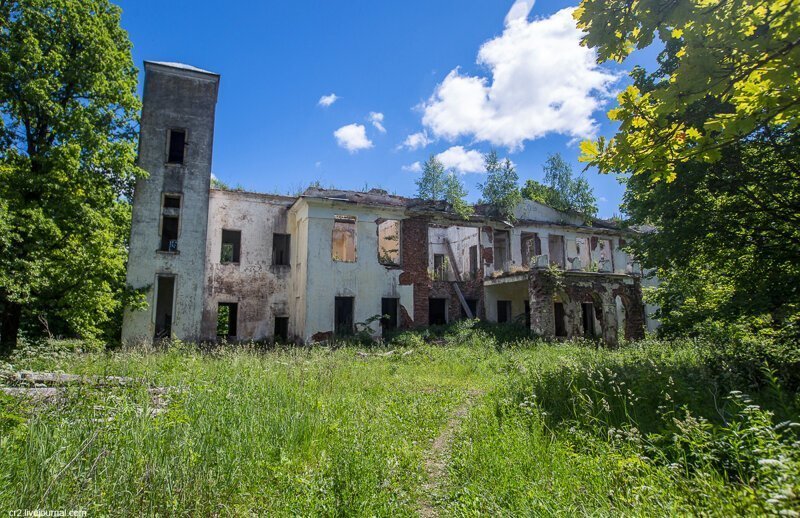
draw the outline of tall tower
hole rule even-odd
[[[145,80],[140,131],[138,165],[150,174],[147,178],[140,178],[136,183],[132,211],[132,222],[127,280],[131,287],[146,290],[148,307],[144,310],[125,310],[122,334],[123,342],[149,341],[171,336],[184,340],[199,339],[203,305],[203,291],[214,122],[219,80],[219,75],[183,64],[146,61],[145,66]]]

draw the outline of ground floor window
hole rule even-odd
[[[289,317],[275,317],[274,322],[274,339],[276,342],[285,343],[288,341],[288,329]]]
[[[381,302],[381,326],[384,331],[389,331],[397,329],[398,325],[398,308],[399,304],[397,298],[383,298]]]
[[[443,298],[429,298],[429,325],[445,325],[447,322],[446,306],[447,308],[447,299]]]
[[[336,335],[348,335],[353,333],[354,317],[354,297],[335,297],[335,320],[334,331]]]
[[[237,336],[238,303],[218,303],[217,326],[217,334],[218,338],[231,339]]]

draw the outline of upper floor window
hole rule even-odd
[[[378,258],[380,263],[386,265],[400,265],[400,222],[397,220],[386,220],[378,224]]]
[[[186,131],[182,129],[170,129],[168,132],[168,143],[167,163],[172,164],[183,164],[185,159],[186,137]]]
[[[273,265],[286,266],[290,265],[290,234],[273,233],[273,239],[272,262]]]
[[[332,239],[332,258],[335,261],[348,262],[356,262],[356,218],[349,216],[335,216]]]
[[[162,199],[161,226],[161,242],[159,250],[165,252],[178,252],[178,237],[180,225],[181,194],[163,194]]]
[[[221,254],[220,263],[240,263],[241,231],[233,230],[222,230],[222,237]]]

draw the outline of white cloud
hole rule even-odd
[[[525,141],[542,137],[551,132],[581,138],[593,136],[598,128],[592,114],[602,106],[618,76],[597,65],[595,51],[579,45],[581,35],[572,16],[574,8],[566,8],[548,17],[529,22],[527,18],[533,5],[533,0],[517,0],[508,12],[503,34],[481,45],[476,62],[487,67],[492,77],[464,75],[456,68],[450,72],[423,106],[423,124],[435,136],[451,140],[464,136],[512,149],[520,149]]]
[[[472,173],[481,173],[485,171],[483,155],[479,152],[474,150],[465,150],[463,146],[453,146],[443,152],[438,154],[437,157],[448,171],[451,167],[461,174]]]
[[[370,112],[369,117],[368,115],[368,120],[376,129],[382,133],[386,133],[386,130],[382,123],[384,119],[384,114],[379,112]]]
[[[420,162],[416,161],[411,164],[401,166],[401,170],[409,172],[417,173],[422,171],[422,166]]]
[[[404,147],[410,150],[414,150],[419,148],[423,148],[432,142],[427,133],[428,132],[418,132],[407,136],[407,137],[404,141],[398,148]]]
[[[363,149],[372,148],[373,144],[367,137],[364,125],[359,124],[350,124],[339,128],[333,133],[339,146],[353,153]]]
[[[328,107],[335,103],[339,98],[335,93],[332,93],[328,95],[324,95],[318,100],[318,105],[324,107]]]

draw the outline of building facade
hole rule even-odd
[[[657,325],[642,300],[642,276],[623,248],[632,233],[601,221],[586,222],[582,216],[560,212],[530,200],[517,206],[513,223],[485,215],[486,207],[477,207],[474,217],[460,219],[446,204],[391,195],[381,190],[362,192],[311,188],[297,198],[210,188],[214,118],[219,75],[182,64],[147,62],[138,164],[150,174],[138,180],[135,190],[127,284],[146,293],[147,309],[125,311],[123,342],[151,341],[169,337],[193,341],[237,340],[315,342],[363,329],[377,338],[387,331],[448,323],[463,317],[524,324],[536,335],[555,337],[591,337],[616,345],[619,335],[635,340]]]

